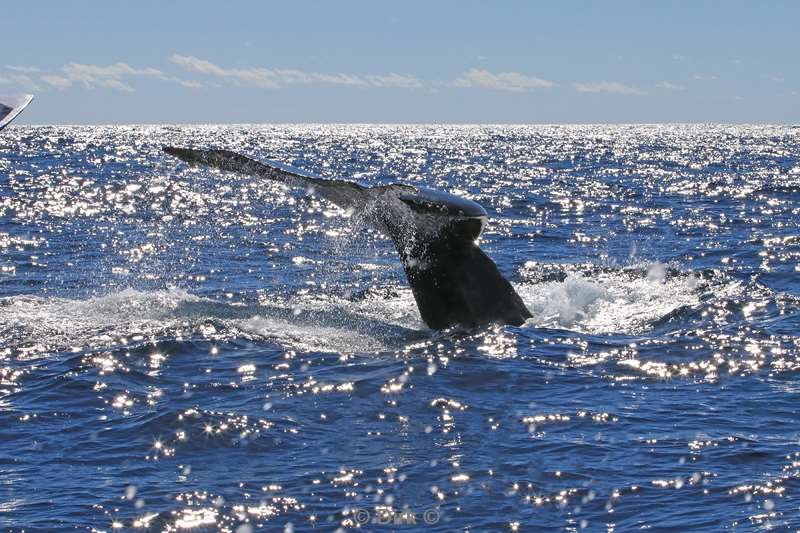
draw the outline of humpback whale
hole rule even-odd
[[[478,203],[449,193],[403,184],[382,185],[367,187],[351,181],[322,178],[279,163],[257,161],[228,150],[216,149],[205,150],[171,147],[163,147],[165,152],[189,164],[204,166],[226,171],[257,176],[301,188],[344,209],[358,212],[365,220],[391,239],[399,255],[422,318],[431,329],[438,330],[454,327],[471,328],[493,324],[521,325],[532,316],[511,284],[502,275],[494,262],[481,250],[476,242],[487,222],[487,213]]]
[[[20,95],[22,96],[10,97],[0,96],[0,130],[4,129],[33,99],[33,95]]]

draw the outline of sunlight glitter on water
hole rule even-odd
[[[798,135],[778,126],[318,126],[143,127],[19,127],[4,131],[0,203],[0,450],[10,457],[0,499],[9,527],[207,529],[230,531],[385,528],[384,520],[414,520],[428,530],[626,530],[638,528],[715,531],[722,528],[798,529],[797,372],[800,368],[799,210]],[[484,204],[492,218],[480,244],[519,291],[534,316],[523,326],[434,333],[424,328],[392,246],[352,214],[254,178],[186,168],[160,154],[160,144],[217,146],[291,163],[326,176],[354,177],[370,184],[402,181],[456,192]]]

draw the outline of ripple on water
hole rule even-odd
[[[800,306],[798,217],[800,150],[796,131],[780,126],[651,125],[647,126],[167,126],[15,127],[5,130],[0,173],[0,523],[13,529],[132,528],[239,531],[364,529],[623,531],[642,528],[688,530],[798,529],[798,394]],[[524,326],[433,333],[424,327],[390,243],[345,212],[263,180],[186,167],[161,154],[161,144],[223,147],[300,166],[324,176],[349,176],[370,184],[400,181],[449,190],[484,204],[492,219],[481,244],[519,291],[534,316]]]

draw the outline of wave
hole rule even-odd
[[[521,284],[518,289],[526,304],[534,316],[525,323],[529,327],[545,327],[566,329],[595,334],[637,334],[650,328],[656,322],[680,309],[701,305],[701,293],[708,288],[707,283],[695,274],[673,270],[669,276],[667,265],[658,262],[636,268],[614,269],[583,268],[588,272],[582,272],[575,266],[568,266],[554,273],[551,265],[543,267],[534,263],[529,263],[523,268],[527,276],[549,281]]]
[[[32,357],[48,352],[100,349],[111,349],[119,346],[166,339],[199,337],[214,341],[221,341],[241,337],[257,341],[272,341],[291,348],[325,350],[350,353],[391,349],[419,336],[415,321],[402,311],[393,308],[414,302],[399,298],[385,306],[377,306],[369,300],[351,304],[315,299],[297,298],[289,302],[235,303],[197,296],[182,289],[147,291],[126,289],[119,292],[83,300],[53,297],[17,296],[0,300],[0,345],[19,356]]]
[[[393,350],[431,335],[421,320],[410,289],[393,287],[383,290],[371,290],[353,301],[323,294],[297,295],[287,300],[274,299],[250,303],[220,301],[192,294],[182,289],[143,291],[131,289],[83,300],[34,296],[16,296],[0,300],[0,344],[20,356],[32,356],[51,351],[109,349],[122,345],[167,339],[199,337],[213,341],[242,338],[258,342],[273,342],[291,349],[360,353]],[[658,262],[643,268],[613,269],[582,268],[574,265],[560,266],[527,263],[521,272],[528,281],[517,284],[517,289],[534,316],[524,326],[530,328],[555,328],[595,334],[637,334],[662,323],[683,309],[694,309],[701,305],[702,294],[708,290],[708,282],[694,274],[669,270]]]

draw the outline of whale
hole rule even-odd
[[[0,130],[2,130],[24,110],[33,99],[33,95],[26,94],[12,97],[0,96]]]
[[[165,146],[162,151],[190,165],[255,176],[282,183],[328,201],[345,210],[356,213],[394,243],[422,319],[432,331],[456,328],[470,329],[492,325],[521,326],[532,315],[510,282],[502,275],[494,261],[479,248],[478,240],[488,221],[487,211],[474,201],[442,191],[398,183],[370,186],[347,180],[323,178],[293,167],[272,161],[258,161],[226,149],[202,149]]]

